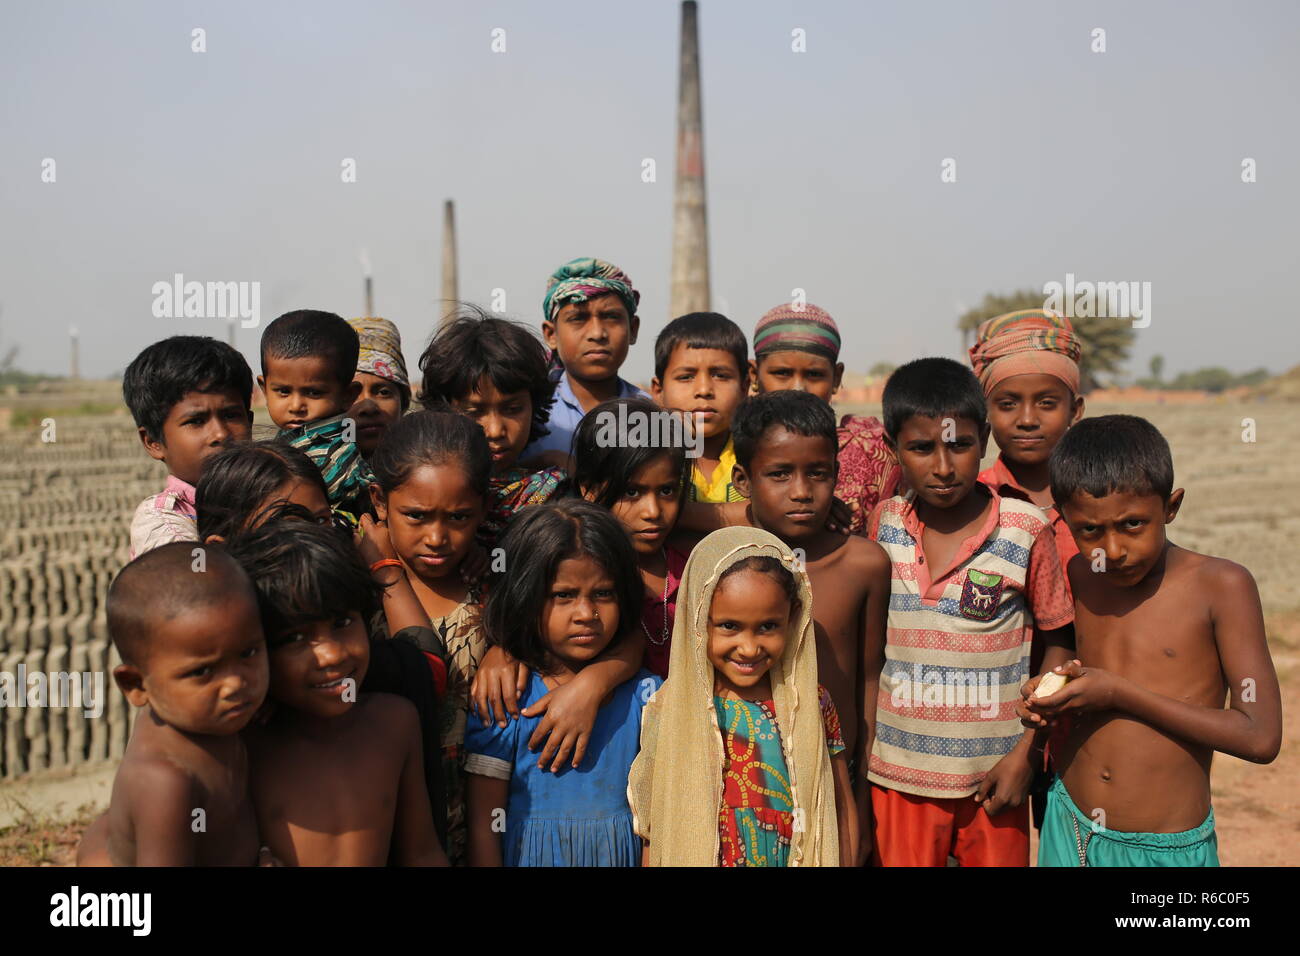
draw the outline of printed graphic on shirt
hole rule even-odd
[[[1004,576],[969,569],[960,600],[960,614],[973,620],[984,621],[992,620],[996,614],[1005,585]]]

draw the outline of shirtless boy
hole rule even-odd
[[[733,483],[749,498],[749,522],[776,535],[803,557],[812,588],[819,682],[826,687],[840,715],[848,753],[856,753],[858,743],[870,736],[875,708],[864,705],[865,661],[882,656],[890,590],[890,564],[881,546],[861,536],[840,534],[826,529],[836,481],[838,443],[834,413],[826,402],[807,392],[788,390],[759,395],[742,406],[733,430],[736,455]],[[865,704],[874,704],[876,691],[871,687]]]
[[[150,550],[126,566],[112,583],[107,602],[108,627],[122,661],[113,676],[133,707],[142,708],[115,779],[108,812],[89,829],[78,852],[78,865],[149,866],[256,865],[260,847],[249,787],[247,754],[240,733],[265,699],[268,683],[267,653],[253,589],[243,570],[223,552],[179,541]]]
[[[1173,468],[1168,443],[1147,420],[1127,415],[1110,415],[1081,421],[1063,436],[1051,460],[1052,493],[1081,551],[1067,566],[1075,600],[1077,659],[1054,669],[1072,679],[1060,691],[1032,700],[1041,676],[1025,683],[1020,711],[1028,726],[1040,726],[1065,714],[1078,715],[1059,760],[1062,772],[1049,794],[1039,851],[1039,866],[1218,866],[1210,785],[1211,758],[1216,750],[1257,763],[1271,763],[1281,747],[1281,707],[1278,683],[1266,641],[1259,595],[1252,575],[1238,564],[1182,549],[1166,539],[1166,527],[1177,515],[1185,493],[1173,487]]]
[[[269,650],[272,714],[266,724],[247,733],[252,771],[252,794],[260,831],[275,857],[286,865],[319,866],[447,865],[436,834],[424,775],[421,731],[414,705],[397,695],[359,693],[370,660],[367,614],[375,600],[375,585],[346,540],[335,530],[300,521],[273,522],[232,539],[227,546],[255,582]]]

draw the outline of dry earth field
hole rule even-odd
[[[1300,403],[1232,401],[1190,405],[1090,406],[1089,415],[1125,412],[1146,416],[1162,430],[1173,448],[1178,485],[1186,489],[1185,505],[1169,536],[1179,545],[1232,559],[1249,568],[1259,583],[1274,661],[1282,681],[1286,729],[1282,753],[1272,765],[1261,767],[1220,755],[1214,763],[1214,801],[1224,865],[1288,865],[1300,834],[1300,743],[1293,718],[1300,693],[1300,583],[1293,549],[1300,534],[1300,502],[1294,494],[1300,483]],[[13,813],[17,784],[0,784],[0,812],[9,807],[8,825],[0,825],[0,865],[60,865],[70,861],[77,834],[90,818],[91,808],[61,798],[68,790],[22,788],[23,813]],[[0,455],[7,458],[31,447],[33,425],[10,420],[6,405],[16,412],[21,404],[0,396]],[[110,770],[101,770],[97,792],[104,793]],[[846,406],[840,410],[878,414],[880,409]],[[1243,441],[1243,432],[1253,420],[1255,442]],[[124,412],[104,419],[120,428]],[[83,403],[77,410],[83,415],[92,410]]]

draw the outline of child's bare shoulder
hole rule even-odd
[[[1257,584],[1253,575],[1246,567],[1228,559],[1199,553],[1175,546],[1170,548],[1166,581],[1170,584],[1191,586],[1214,601],[1257,594]]]
[[[385,728],[388,732],[419,733],[418,713],[414,705],[406,698],[393,694],[377,692],[360,695],[357,702],[358,723],[368,727]]]
[[[114,788],[115,798],[119,790],[131,808],[142,804],[155,806],[168,802],[189,800],[201,786],[198,773],[164,752],[152,751],[146,753],[126,754],[119,767]]]
[[[871,571],[890,568],[890,560],[884,549],[875,541],[859,535],[849,535],[847,539],[847,550],[846,557],[853,562],[855,567],[867,571]]]

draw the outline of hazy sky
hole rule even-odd
[[[226,336],[222,321],[152,317],[153,284],[181,272],[188,280],[261,282],[263,323],[291,307],[361,314],[361,248],[374,264],[377,312],[399,323],[412,369],[437,319],[442,200],[457,201],[461,298],[487,303],[494,287],[506,290],[506,314],[537,324],[547,273],[572,256],[597,255],[623,266],[642,293],[643,332],[624,374],[649,379],[653,339],[668,313],[679,11],[676,0],[503,2],[0,2],[0,352],[17,343],[20,368],[65,373],[68,326],[80,328],[83,375],[117,372],[148,342],[181,332]],[[1138,333],[1134,371],[1161,352],[1168,373],[1209,364],[1280,371],[1300,361],[1292,288],[1299,274],[1300,3],[796,2],[700,0],[700,29],[713,303],[745,328],[798,287],[839,319],[850,369],[929,354],[960,355],[955,317],[985,294],[1066,279],[1151,282],[1151,326]],[[237,343],[254,364],[260,329],[239,329]],[[955,157],[957,182],[940,182],[940,163]],[[1258,182],[1240,181],[1244,157],[1256,159]],[[641,182],[642,159],[657,160],[657,182]],[[343,159],[356,159],[357,182],[340,182]],[[191,52],[193,28],[206,30],[207,53]],[[1091,52],[1093,28],[1106,29],[1106,52]],[[793,29],[806,30],[806,53],[791,52]],[[491,51],[493,28],[505,30],[506,52]],[[41,182],[44,159],[56,160],[56,182]]]

